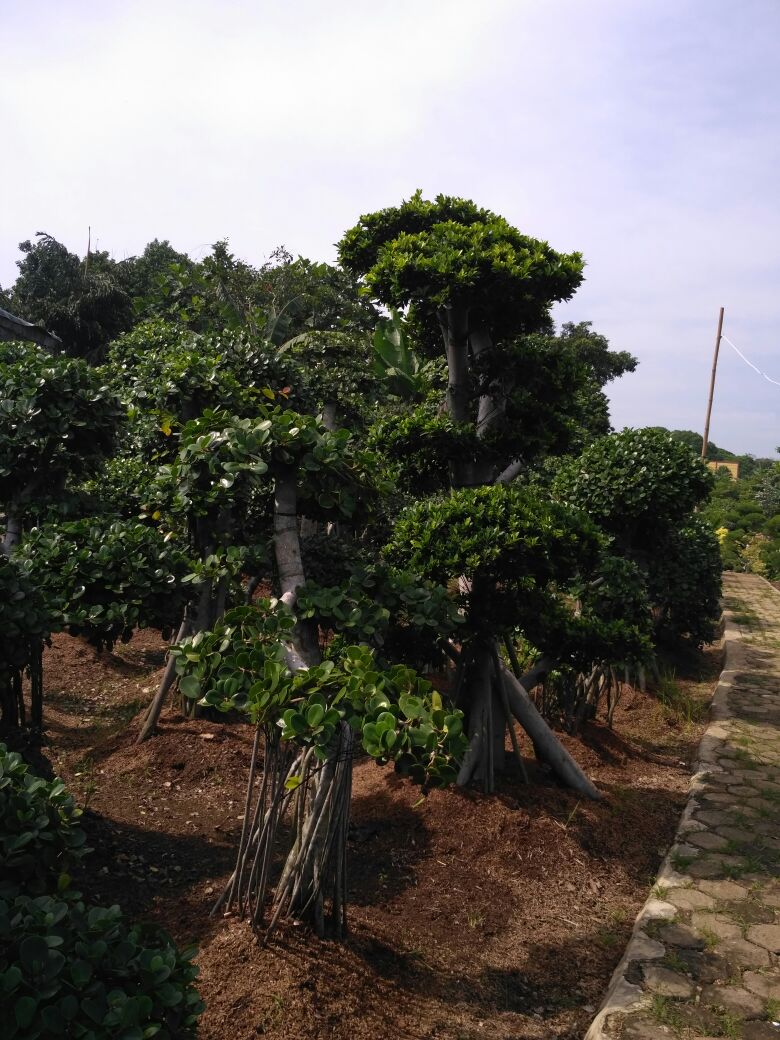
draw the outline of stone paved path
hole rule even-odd
[[[633,938],[616,972],[606,1001],[585,1039],[657,1040],[726,1037],[742,1040],[780,1040],[780,594],[759,577],[737,574],[724,576],[726,615],[726,662],[713,705],[713,719],[701,744],[699,768],[677,837],[650,898],[637,920]]]

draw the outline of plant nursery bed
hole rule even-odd
[[[563,741],[604,795],[602,802],[588,802],[564,790],[534,765],[530,746],[520,737],[532,781],[525,786],[511,764],[493,796],[455,789],[428,793],[368,759],[356,761],[349,849],[349,933],[342,943],[318,939],[304,926],[282,925],[268,945],[260,945],[245,920],[208,915],[229,874],[239,837],[252,738],[251,726],[237,721],[184,720],[174,708],[164,713],[159,735],[142,746],[134,745],[141,712],[158,680],[165,647],[158,632],[144,631],[111,652],[98,653],[73,636],[57,635],[45,656],[46,766],[63,777],[86,810],[85,823],[92,851],[75,882],[91,901],[119,904],[133,915],[163,923],[180,943],[197,942],[201,992],[206,1005],[198,1035],[204,1040],[246,1040],[262,1035],[279,1040],[396,1038],[466,1040],[579,1039],[598,1005],[672,837],[685,801],[692,761],[721,664],[716,646],[678,662],[676,681],[665,681],[660,698],[628,688],[617,708],[611,731],[600,719]]]

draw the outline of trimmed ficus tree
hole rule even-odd
[[[311,921],[319,934],[341,935],[346,923],[346,846],[350,815],[353,756],[360,747],[380,763],[393,762],[399,772],[431,787],[452,782],[465,745],[462,714],[446,704],[430,683],[406,666],[384,667],[368,646],[347,646],[322,661],[311,646],[300,648],[308,666],[296,668],[288,649],[299,644],[301,621],[283,606],[267,601],[229,611],[212,631],[184,642],[173,651],[183,693],[219,710],[240,709],[258,725],[236,868],[214,909],[224,906],[248,915],[254,928],[267,936],[283,915]],[[284,841],[284,864],[277,879],[273,877],[274,858],[280,842]],[[262,778],[257,776],[262,735]],[[283,825],[288,812],[293,823],[289,832]],[[273,880],[273,898],[266,899]]]
[[[505,634],[509,642],[532,621],[551,622],[548,631],[536,633],[533,644],[560,654],[559,626],[552,625],[550,611],[535,616],[533,607],[542,589],[552,602],[554,586],[573,584],[588,567],[589,548],[578,518],[565,511],[553,520],[554,505],[538,505],[531,496],[500,487],[545,452],[572,444],[564,403],[587,369],[575,350],[550,345],[550,306],[571,297],[582,280],[583,261],[579,254],[559,254],[546,243],[520,233],[500,217],[465,200],[439,196],[431,203],[418,193],[402,205],[366,215],[343,238],[339,247],[342,264],[364,279],[366,292],[388,306],[404,310],[429,356],[434,328],[439,330],[447,370],[446,390],[418,404],[412,412],[388,417],[374,432],[407,492],[445,495],[402,514],[391,542],[392,557],[436,580],[458,583],[470,632],[459,652],[459,680],[470,740],[470,755],[460,772],[461,783],[478,776],[488,791],[493,788],[495,768],[501,768],[509,711],[531,734],[536,751],[564,781],[592,798],[599,795],[534,709],[527,692],[551,665],[547,662],[525,676],[506,670],[497,643]],[[590,371],[594,374],[605,350],[591,342]],[[485,486],[470,499],[461,489]],[[554,607],[557,618],[566,612],[560,597]],[[607,366],[597,386],[616,373]],[[540,538],[545,551],[531,550]],[[557,406],[544,408],[546,398]],[[554,576],[548,569],[556,558]],[[620,363],[630,368],[628,355]]]
[[[357,491],[369,462],[355,451],[347,431],[327,431],[315,417],[302,415],[281,407],[257,405],[255,419],[241,419],[222,412],[209,412],[185,425],[181,432],[179,454],[172,464],[160,468],[158,501],[151,504],[154,517],[164,510],[186,522],[196,564],[192,580],[197,583],[197,602],[184,615],[176,642],[213,627],[229,605],[231,582],[239,575],[245,552],[263,539],[270,541],[280,601],[292,609],[297,590],[305,581],[299,533],[299,516],[304,515],[326,519],[353,518],[359,506]],[[305,667],[319,658],[316,634],[310,625],[299,624],[288,650],[291,667]],[[142,741],[153,733],[167,692],[175,679],[171,660],[139,736]]]
[[[534,707],[526,691],[554,667],[565,668],[577,675],[591,674],[600,659],[617,660],[643,651],[645,635],[642,619],[615,618],[593,594],[593,586],[603,583],[606,566],[601,535],[585,515],[557,503],[541,500],[526,488],[497,484],[477,489],[462,489],[440,498],[428,499],[402,513],[386,551],[389,558],[436,581],[456,585],[464,623],[457,633],[458,647],[449,647],[458,664],[458,702],[468,710],[470,745],[457,778],[461,784],[478,778],[486,790],[493,790],[495,770],[503,763],[506,728],[514,739],[514,719],[518,719],[531,737],[536,753],[565,782],[595,799],[599,794],[560,744]],[[521,675],[511,648],[518,630],[541,656],[527,674]],[[504,662],[502,647],[506,647],[511,667]]]
[[[665,430],[649,429],[630,429],[596,440],[581,456],[562,465],[553,482],[553,492],[557,498],[587,512],[591,519],[612,538],[615,552],[634,562],[643,574],[655,618],[656,638],[675,641],[687,637],[698,645],[712,638],[719,611],[721,584],[720,556],[716,536],[694,517],[694,510],[708,499],[714,477],[686,445],[672,438]]]

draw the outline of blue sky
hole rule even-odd
[[[87,230],[118,258],[139,252],[150,238],[161,237],[197,257],[217,238],[228,237],[236,254],[259,263],[279,244],[313,258],[334,259],[333,244],[361,213],[399,201],[416,190],[466,195],[562,250],[580,249],[587,259],[586,282],[573,301],[557,309],[559,320],[590,320],[618,348],[634,351],[641,366],[611,389],[613,424],[702,428],[718,307],[726,306],[725,332],[758,367],[780,381],[780,4],[775,0],[412,0],[253,0],[121,0],[0,0],[3,40],[0,117],[8,147],[0,169],[0,285],[14,280],[18,241],[44,229],[83,254]],[[735,451],[771,455],[780,443],[780,388],[764,381],[724,345],[711,429],[712,440]]]

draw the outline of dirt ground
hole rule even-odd
[[[350,933],[344,944],[318,940],[304,927],[283,926],[268,947],[259,947],[247,925],[234,917],[209,919],[207,912],[230,872],[238,839],[252,734],[247,724],[181,719],[174,710],[164,715],[160,735],[140,748],[133,745],[140,709],[148,702],[163,662],[164,646],[158,633],[146,631],[112,653],[96,654],[85,642],[60,634],[45,655],[46,737],[42,764],[63,776],[87,812],[84,819],[93,851],[75,882],[86,897],[165,924],[179,942],[197,942],[205,1011],[199,1034],[204,1040],[245,1040],[263,1035],[279,1040],[406,1038],[576,1040],[594,1014],[683,810],[691,760],[703,726],[703,712],[721,667],[716,647],[678,667],[676,708],[630,689],[618,707],[612,732],[599,721],[565,743],[605,795],[601,803],[583,802],[533,767],[528,787],[509,771],[495,796],[460,790],[436,791],[421,800],[419,789],[369,760],[356,762],[350,850]]]

